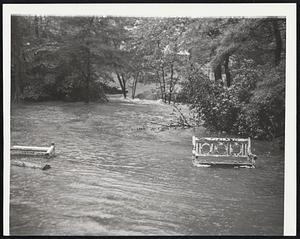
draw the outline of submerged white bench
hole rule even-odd
[[[193,155],[193,164],[196,166],[201,166],[205,167],[214,166],[230,166],[249,167],[254,168],[257,156],[251,153],[251,142],[250,138],[246,139],[236,138],[216,138],[204,137],[198,138],[194,136],[192,137],[193,149],[192,151]]]
[[[34,156],[50,158],[54,156],[55,156],[55,143],[50,143],[52,144],[48,147],[44,147],[24,146],[12,146],[11,149],[11,155],[24,156]],[[11,165],[22,167],[38,169],[46,170],[51,168],[52,167],[48,164],[41,165],[36,163],[20,161],[12,160]]]
[[[11,149],[11,154],[14,155],[31,155],[42,156],[51,157],[55,155],[55,145],[54,143],[50,143],[52,144],[48,147],[44,147],[26,146],[12,146]]]

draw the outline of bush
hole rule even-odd
[[[258,68],[256,74],[261,78],[254,79],[253,77],[247,78],[247,76],[238,75],[241,79],[234,79],[234,85],[228,88],[214,83],[203,77],[194,77],[183,85],[183,89],[180,93],[180,99],[190,104],[190,108],[198,113],[197,117],[204,120],[206,127],[221,131],[225,131],[247,137],[266,139],[273,139],[276,137],[284,135],[285,109],[285,81],[284,64],[275,68],[267,65],[263,68]]]
[[[245,105],[240,113],[239,119],[235,124],[235,131],[241,134],[247,134],[253,137],[260,138],[273,139],[276,137],[283,136],[285,131],[285,75],[284,66],[283,64],[275,68],[270,67],[265,69],[262,80],[257,83],[256,88],[253,92],[248,104]]]
[[[39,101],[52,100],[75,101],[84,101],[86,97],[86,91],[84,82],[75,75],[69,75],[71,76],[53,78],[50,81],[48,76],[41,79],[35,79],[28,81],[23,90],[21,97],[22,100],[27,101]],[[104,91],[103,83],[92,80],[90,83],[89,92],[89,99],[92,101],[107,101]]]
[[[212,84],[211,82],[206,82],[205,88],[207,92],[200,95],[195,99],[191,106],[191,109],[196,110],[202,115],[202,120],[204,120],[206,126],[219,130],[224,131],[230,131],[232,127],[234,122],[235,122],[239,112],[239,106],[237,98],[232,92],[232,88],[227,89],[223,87],[216,84]]]

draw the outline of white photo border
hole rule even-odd
[[[76,16],[80,15],[85,16],[95,15],[106,16],[129,16],[152,17],[178,17],[180,16],[193,17],[272,17],[277,16],[282,17],[286,17],[286,104],[285,127],[285,165],[284,188],[284,236],[296,236],[296,111],[296,22],[296,3],[285,3],[275,4],[262,3],[258,4],[254,3],[227,4],[187,4],[179,3],[177,4],[3,4],[3,100],[4,144],[3,173],[4,178],[3,193],[3,235],[9,235],[10,166],[10,63],[10,27],[11,15],[41,15],[64,16]]]

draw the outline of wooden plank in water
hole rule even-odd
[[[29,168],[38,169],[46,170],[51,168],[52,167],[48,164],[41,165],[39,164],[27,162],[19,161],[11,161],[11,165],[21,167],[25,167]]]

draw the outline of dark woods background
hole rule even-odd
[[[167,103],[179,102],[189,104],[195,118],[203,120],[206,126],[214,129],[256,138],[271,139],[284,135],[285,109],[285,47],[286,31],[285,18],[203,18],[199,19],[185,18],[64,17],[24,16],[11,16],[11,56],[12,62],[11,67],[12,79],[11,102],[56,100],[71,101],[107,101],[106,94],[117,92],[122,93],[125,99],[130,91],[130,97],[135,98],[137,84],[156,83],[157,89],[153,94]],[[119,84],[119,90],[111,86],[113,80]]]

